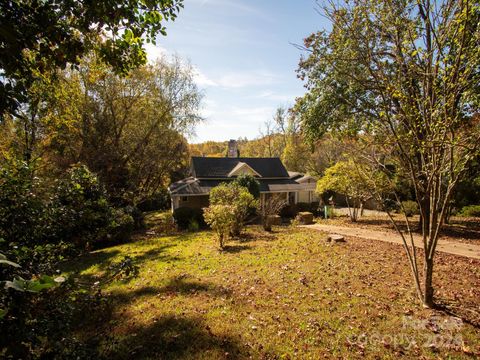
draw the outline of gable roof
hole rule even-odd
[[[289,178],[289,175],[283,164],[279,158],[248,158],[244,157],[236,158],[230,158],[224,157],[220,158],[208,157],[192,157],[192,167],[193,177],[198,178],[212,179],[213,178],[227,178],[234,168],[240,163],[245,163],[263,178]]]
[[[242,173],[239,171],[243,170],[247,172],[245,173],[249,173],[255,176],[261,177],[261,175],[253,169],[247,164],[243,162],[238,162],[236,166],[229,172],[228,176],[230,177],[235,176],[240,174]]]

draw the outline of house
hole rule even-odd
[[[181,180],[170,185],[169,190],[171,196],[172,210],[182,207],[201,208],[208,206],[210,190],[221,183],[232,181],[237,177],[243,174],[249,174],[255,177],[260,185],[260,197],[261,205],[272,194],[283,196],[289,205],[300,203],[310,203],[319,201],[315,192],[316,180],[310,176],[295,172],[288,172],[279,158],[260,158],[238,157],[239,153],[236,142],[231,140],[229,144],[228,156],[219,158],[213,157],[191,157],[191,177]]]

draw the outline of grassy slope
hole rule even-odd
[[[403,249],[395,245],[351,239],[346,243],[332,246],[325,243],[325,236],[318,232],[279,227],[272,235],[250,226],[242,241],[232,241],[227,251],[219,252],[211,232],[160,237],[145,235],[134,242],[95,252],[70,265],[70,270],[79,270],[86,281],[93,282],[100,279],[109,263],[129,254],[141,268],[139,277],[129,281],[117,281],[105,289],[112,295],[114,307],[110,322],[95,325],[95,331],[110,334],[103,345],[107,354],[115,358],[190,358],[194,359],[239,358],[300,358],[305,359],[332,358],[396,358],[402,354],[413,358],[468,357],[467,352],[480,350],[480,329],[464,323],[460,330],[451,331],[458,341],[452,346],[424,346],[427,341],[447,339],[450,331],[441,329],[432,321],[421,329],[403,325],[404,318],[410,316],[414,319],[430,319],[434,315],[447,319],[445,315],[422,309],[416,304]],[[468,309],[478,309],[480,302],[480,262],[439,254],[436,281],[439,286],[439,296],[452,302],[460,302],[466,314],[472,314]]]

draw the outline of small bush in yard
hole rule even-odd
[[[402,203],[402,207],[404,212],[407,217],[410,217],[414,215],[418,215],[419,214],[419,210],[418,205],[415,201],[408,200],[410,201],[403,201]]]
[[[471,217],[480,217],[480,205],[470,205],[462,208],[459,214],[460,216]]]
[[[203,216],[202,209],[197,209],[186,207],[181,207],[176,209],[173,213],[173,217],[178,227],[179,228],[184,230],[188,229],[192,222],[194,221],[198,224],[199,228],[204,227],[205,223]]]
[[[236,211],[234,206],[228,205],[212,205],[207,208],[204,208],[204,217],[207,224],[218,234],[219,245],[223,249],[225,241],[233,230],[236,224]]]
[[[199,231],[200,227],[198,223],[195,219],[191,219],[188,226],[188,231],[193,232]]]
[[[210,195],[210,205],[227,205],[232,207],[233,209],[236,221],[232,230],[232,235],[239,235],[244,225],[244,222],[251,211],[249,209],[258,207],[258,202],[253,195],[249,193],[248,189],[235,183],[231,183],[227,184],[222,184],[212,189]]]

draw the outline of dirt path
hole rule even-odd
[[[312,225],[306,225],[303,227],[319,230],[325,232],[339,234],[344,236],[355,237],[364,239],[384,241],[392,243],[403,244],[401,236],[399,234],[392,231],[385,230],[383,231],[348,227],[324,224],[314,224]],[[480,245],[475,245],[447,240],[439,239],[437,246],[438,251],[455,255],[463,256],[476,259],[480,259]],[[414,242],[417,247],[423,248],[422,238],[418,235],[414,235]]]

